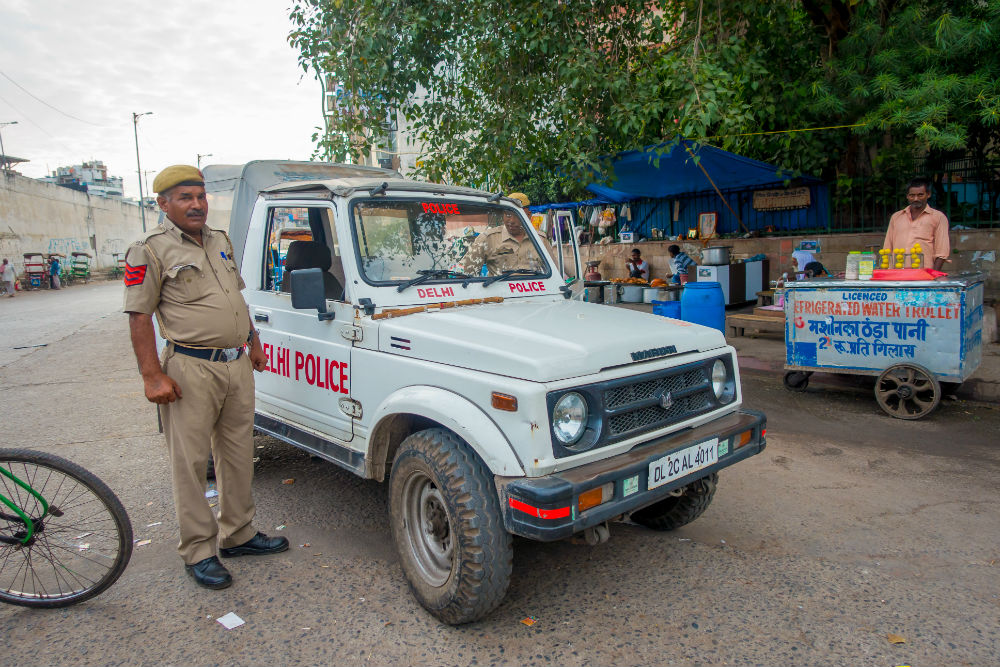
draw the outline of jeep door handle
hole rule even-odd
[[[258,312],[254,314],[254,318],[255,322],[261,322],[265,323],[269,322],[269,314]]]

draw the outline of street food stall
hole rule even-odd
[[[785,387],[799,392],[805,389],[814,371],[877,376],[874,393],[880,407],[893,418],[920,419],[936,408],[942,396],[941,383],[961,383],[975,372],[981,362],[984,274],[966,273],[930,280],[874,280],[811,279],[785,285]]]

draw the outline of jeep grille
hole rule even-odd
[[[672,392],[694,386],[704,381],[705,377],[703,372],[700,368],[673,375],[667,375],[653,379],[617,387],[605,392],[605,406],[609,409],[615,409],[619,407],[654,397],[661,390]]]
[[[666,374],[657,378],[613,388],[605,391],[605,405],[608,422],[608,435],[614,437],[639,433],[682,421],[712,408],[714,404],[710,394],[711,390],[703,369],[699,368],[676,374]],[[660,406],[660,397],[670,392],[672,403],[666,409]],[[675,397],[675,393],[683,394]]]

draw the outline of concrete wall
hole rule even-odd
[[[643,257],[650,265],[652,278],[665,278],[669,264],[668,246],[676,243],[697,262],[701,259],[702,242],[648,241],[634,244],[584,245],[581,249],[582,261],[601,260],[599,270],[604,279],[628,277],[625,267],[626,259],[634,248],[640,249]],[[976,230],[951,230],[952,263],[946,263],[944,270],[951,273],[973,270],[984,271],[988,276],[986,286],[987,295],[997,296],[1000,291],[1000,268],[996,260],[1000,254],[1000,229]],[[791,271],[791,254],[803,237],[766,237],[749,239],[715,239],[706,244],[730,246],[733,258],[745,258],[761,253],[766,255],[770,261],[772,281],[784,271]],[[866,250],[870,246],[881,247],[884,237],[883,233],[841,234],[809,236],[820,241],[820,252],[816,253],[817,259],[832,273],[844,271],[847,253],[852,250]],[[993,252],[993,259],[981,255]]]
[[[115,265],[114,252],[123,253],[129,245],[141,236],[142,228],[138,204],[110,198],[91,195],[4,171],[0,176],[0,259],[9,258],[20,277],[23,270],[23,252],[65,253],[68,263],[72,251],[85,251],[92,255],[92,271],[108,270]],[[147,210],[147,226],[155,226],[158,215]]]

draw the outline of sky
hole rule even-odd
[[[138,119],[138,148],[146,182],[151,185],[158,171],[172,164],[196,164],[198,154],[211,154],[201,164],[238,164],[257,159],[309,159],[313,149],[311,135],[322,123],[321,86],[312,73],[305,73],[297,62],[297,51],[288,44],[290,0],[174,0],[170,3],[46,0],[0,0],[0,124],[16,120],[18,124],[0,126],[0,134],[6,154],[30,160],[15,167],[22,175],[39,179],[59,167],[100,159],[108,166],[109,174],[124,178],[125,196],[138,198],[136,151],[132,113],[154,112]]]

